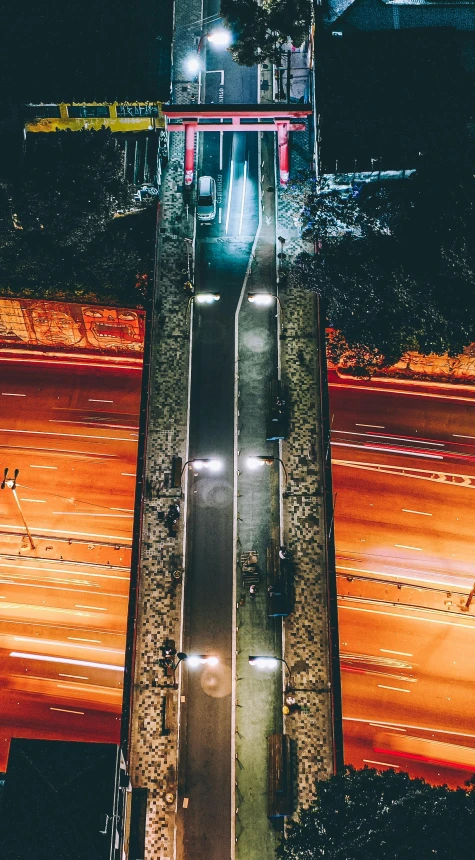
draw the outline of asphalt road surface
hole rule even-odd
[[[360,767],[365,763],[403,769],[432,781],[460,785],[475,768],[474,691],[470,658],[475,627],[474,607],[465,608],[475,577],[473,550],[473,521],[475,510],[475,389],[400,382],[350,382],[330,373],[333,478],[336,497],[335,523],[346,761]]]
[[[18,469],[17,496],[36,549],[30,547],[12,490],[5,488],[0,494],[0,771],[5,769],[10,735],[78,740],[118,741],[119,736],[132,533],[141,369],[109,369],[105,361],[94,367],[83,362],[76,365],[1,360],[0,401],[3,407],[0,431],[0,468]]]
[[[218,213],[213,225],[197,225],[197,291],[219,293],[220,301],[208,306],[194,305],[189,441],[189,457],[219,458],[223,466],[218,474],[189,472],[188,533],[183,644],[186,653],[218,656],[220,665],[194,670],[184,663],[180,750],[178,855],[191,860],[222,860],[231,854],[231,783],[233,746],[231,720],[232,664],[233,555],[234,358],[235,314],[258,222],[257,172],[257,135],[253,133],[210,133],[201,135],[199,175],[211,175],[217,180]],[[223,70],[225,103],[257,101],[257,70],[237,68],[227,52],[205,48],[206,70]],[[202,95],[207,102],[218,100],[217,88],[222,72],[202,75]],[[213,14],[213,6],[205,14]]]

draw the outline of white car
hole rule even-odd
[[[215,219],[216,213],[216,184],[214,179],[209,176],[201,176],[198,181],[197,217],[200,222],[211,222]]]

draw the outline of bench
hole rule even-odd
[[[289,736],[282,734],[272,734],[268,738],[268,818],[277,818],[291,815],[293,811],[293,790],[291,744]]]

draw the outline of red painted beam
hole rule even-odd
[[[167,124],[167,132],[183,132],[191,127],[193,131],[204,132],[233,132],[240,131],[244,132],[248,131],[270,131],[274,132],[279,130],[279,123],[269,123],[242,125],[236,125],[228,124],[224,125],[217,123],[207,123],[202,125],[188,121],[179,125]],[[302,123],[291,123],[289,125],[289,131],[306,131],[306,126]]]
[[[300,104],[293,106],[287,105],[279,106],[274,104],[266,105],[249,105],[239,104],[235,105],[209,104],[193,105],[162,105],[162,112],[168,119],[183,119],[189,121],[197,120],[199,118],[225,118],[229,117],[236,118],[267,118],[284,119],[303,118],[313,113],[311,105]]]

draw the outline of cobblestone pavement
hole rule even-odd
[[[189,350],[186,315],[188,300],[183,287],[187,265],[185,237],[192,237],[193,223],[187,219],[183,203],[184,134],[170,134],[169,162],[163,176],[157,239],[157,271],[152,324],[152,346],[145,479],[146,492],[143,506],[141,555],[139,577],[139,611],[136,629],[136,657],[131,738],[131,779],[133,788],[148,789],[145,854],[147,860],[171,860],[174,854],[178,713],[178,692],[163,685],[173,683],[173,678],[166,679],[158,664],[160,649],[166,638],[174,639],[179,651],[182,585],[172,577],[172,572],[183,565],[183,538],[181,527],[176,538],[169,538],[163,523],[158,520],[157,511],[165,511],[181,491],[169,488],[172,457],[178,455],[185,459],[186,445]],[[201,2],[184,1],[175,5],[175,22],[177,37],[174,46],[174,100],[183,103],[197,101],[197,83],[179,79],[186,77],[184,62],[186,55],[195,50],[194,31],[189,28],[189,21],[200,21]]]

